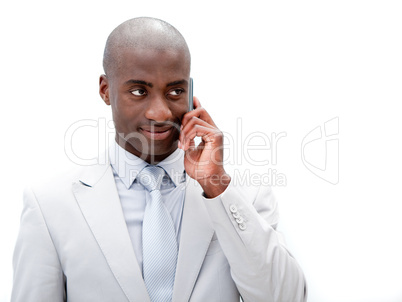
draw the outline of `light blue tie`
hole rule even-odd
[[[144,214],[142,234],[143,246],[143,272],[145,284],[152,302],[171,302],[172,298],[176,267],[178,250],[175,230],[171,216],[163,202],[160,188],[165,171],[161,167],[148,165],[137,175],[137,180],[150,192],[151,198],[147,203]]]

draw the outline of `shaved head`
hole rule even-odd
[[[122,61],[121,58],[123,52],[135,49],[165,51],[173,51],[181,53],[186,62],[189,66],[191,61],[190,54],[187,44],[184,38],[178,30],[167,22],[155,18],[145,17],[141,17],[128,20],[121,24],[111,32],[107,40],[104,52],[103,63],[104,71],[106,75],[111,75],[120,69]]]

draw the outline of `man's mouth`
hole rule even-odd
[[[169,137],[173,130],[173,127],[171,126],[167,126],[169,127],[146,127],[140,128],[142,133],[147,137],[150,139],[155,140],[163,140]]]

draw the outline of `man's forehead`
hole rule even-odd
[[[165,84],[180,80],[185,80],[187,81],[190,74],[190,62],[186,58],[181,51],[168,51],[145,49],[127,49],[121,51],[120,57],[112,68],[114,71],[110,76],[119,78],[119,82],[121,81],[127,83],[127,86],[135,82],[130,80],[141,80],[151,84],[156,81],[161,81]]]
[[[140,57],[138,58],[145,57],[172,57],[170,58],[182,57],[185,55],[185,51],[182,49],[170,47],[158,48],[160,47],[119,47],[121,48],[116,48],[116,53],[117,55],[121,55],[127,57]]]
[[[190,61],[186,56],[184,51],[175,49],[143,49],[138,48],[134,49],[121,49],[119,54],[115,56],[119,58],[118,62],[119,68],[134,68],[132,67],[147,69],[154,69],[160,67],[168,67],[177,69],[190,68]]]

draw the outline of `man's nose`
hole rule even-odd
[[[164,122],[168,121],[172,119],[172,113],[168,105],[168,100],[162,96],[156,96],[151,99],[150,100],[149,104],[145,113],[145,117],[150,120],[152,120],[156,122]]]

